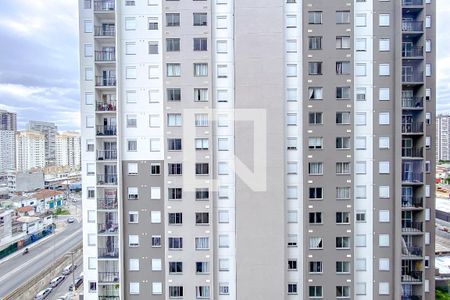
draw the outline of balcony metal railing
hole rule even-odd
[[[84,9],[91,9],[92,7],[92,0],[84,0]]]
[[[402,220],[402,232],[422,232],[423,230],[423,223],[421,222],[416,222],[409,220]]]
[[[423,0],[402,0],[402,5],[405,6],[419,6],[423,5]]]
[[[97,150],[97,160],[116,160],[117,158],[117,150]]]
[[[405,253],[401,253],[405,256],[409,256],[422,257],[423,249],[422,247],[414,246],[407,246],[404,252],[407,252]]]
[[[402,151],[402,157],[423,158],[423,148],[403,148]]]
[[[401,296],[401,300],[422,300],[422,297],[420,296],[411,295],[409,296]]]
[[[98,282],[101,283],[115,283],[119,282],[119,272],[98,272]]]
[[[423,82],[424,80],[423,76],[423,72],[419,72],[413,71],[411,72],[402,72],[402,82],[406,83]]]
[[[115,5],[114,1],[110,0],[98,0],[94,1],[94,11],[114,11],[115,7]]]
[[[116,58],[115,51],[95,51],[95,61],[100,62],[104,61],[105,62],[112,62],[116,60]]]
[[[402,207],[407,208],[422,208],[423,206],[423,198],[420,197],[416,198],[411,197],[407,196],[402,196]]]
[[[117,248],[111,248],[113,249],[107,248],[98,248],[98,257],[101,258],[118,258],[119,256],[119,249]]]
[[[117,133],[117,126],[111,125],[97,125],[96,128],[97,136],[115,136]]]
[[[117,86],[116,85],[116,77],[112,76],[108,77],[98,76],[96,76],[96,86],[111,87]]]
[[[117,174],[98,174],[97,177],[97,184],[100,185],[117,185]]]
[[[100,300],[120,300],[120,296],[103,296],[99,295],[98,298]]]
[[[117,209],[118,207],[118,202],[117,198],[113,199],[111,199],[97,198],[97,209]]]
[[[106,233],[118,233],[118,228],[119,228],[117,223],[109,222],[107,223],[98,223],[98,232],[99,234]]]
[[[423,183],[423,173],[421,172],[409,172],[407,173],[402,173],[402,181],[405,183]]]
[[[115,27],[111,26],[104,28],[106,27],[100,26],[95,26],[94,29],[94,35],[97,36],[108,37],[115,36]]]
[[[402,57],[408,58],[411,57],[419,57],[423,56],[423,47],[402,47]]]
[[[417,21],[403,20],[402,23],[402,31],[405,32],[422,32],[423,30],[423,21]]]
[[[415,122],[411,123],[403,123],[402,126],[402,133],[423,133],[424,131],[423,126],[423,122]]]
[[[422,271],[402,271],[402,282],[421,282],[422,280]]]
[[[423,97],[403,97],[402,100],[402,107],[405,108],[423,108]]]
[[[97,101],[99,102],[96,102],[96,111],[101,112],[112,112],[116,111],[117,107],[116,105],[116,101],[101,102]]]

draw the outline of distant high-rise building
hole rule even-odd
[[[81,164],[81,138],[79,133],[73,132],[66,132],[62,133],[58,133],[56,137],[56,166],[69,166],[74,169],[79,169]]]
[[[41,132],[31,131],[21,131],[16,133],[16,153],[17,171],[21,172],[25,172],[34,169],[41,169],[45,167],[45,136]]]
[[[52,166],[56,164],[56,143],[57,127],[54,123],[41,121],[29,121],[27,128],[27,130],[36,131],[41,132],[45,137],[45,166]]]
[[[0,110],[0,172],[3,172],[11,170],[15,170],[16,166],[16,142],[15,142],[17,126],[17,122],[16,113],[8,112],[4,110]]]
[[[436,158],[439,162],[441,160],[444,161],[450,161],[450,115],[438,115],[436,119]]]

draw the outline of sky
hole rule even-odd
[[[78,15],[78,0],[21,0],[7,1],[0,0],[0,109],[5,109],[18,113],[18,129],[23,129],[28,120],[39,120],[55,122],[60,130],[78,130],[80,125],[79,98]],[[443,113],[450,113],[450,32],[449,28],[450,12],[450,6],[447,0],[436,0],[438,8],[437,23],[437,32],[438,36],[437,47],[437,111]]]

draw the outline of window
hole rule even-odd
[[[180,77],[181,75],[181,64],[177,63],[168,63],[167,66],[167,77]]]
[[[161,247],[161,236],[159,235],[153,235],[151,239],[152,248],[153,247]]]
[[[207,13],[193,13],[193,26],[206,26],[207,24]]]
[[[309,163],[308,164],[308,174],[311,175],[323,175],[323,163],[321,162],[311,162]]]
[[[159,115],[149,115],[149,127],[154,128],[159,128],[161,125],[161,119]]]
[[[149,79],[155,79],[159,78],[160,75],[159,66],[149,66]],[[150,102],[159,102],[154,100],[153,100],[152,96],[151,98],[150,96]]]
[[[344,87],[336,87],[336,99],[340,100],[345,99],[350,99],[350,87],[346,87],[348,86]]]
[[[128,222],[131,223],[138,223],[139,221],[139,213],[136,211],[129,211],[128,216]]]
[[[181,114],[167,114],[167,126],[172,127],[177,127],[182,125],[182,118]]]
[[[169,274],[183,273],[183,263],[181,262],[169,262]]]
[[[296,234],[288,234],[288,241],[287,243],[288,247],[297,247],[297,238],[298,238]]]
[[[309,249],[323,249],[323,239],[320,237],[310,237],[309,240]]]
[[[228,283],[219,283],[219,295],[229,295],[229,287]]]
[[[357,161],[355,167],[355,173],[358,174],[366,174],[367,170],[366,170],[367,168],[366,161]]]
[[[379,41],[379,51],[382,52],[386,51],[390,51],[390,39],[388,38],[380,38]]]
[[[350,137],[336,137],[336,149],[350,149]]]
[[[336,124],[350,124],[351,115],[350,112],[336,112]]]
[[[139,245],[139,235],[129,235],[128,238],[129,243],[129,247],[138,247]]]
[[[382,112],[380,113],[379,114],[379,125],[389,125],[390,122],[389,117],[389,112]]]
[[[170,101],[181,101],[181,89],[179,88],[168,88],[167,91],[167,100]]]
[[[390,269],[390,263],[389,258],[380,258],[379,261],[379,270],[382,271],[389,271]]]
[[[208,262],[196,262],[195,264],[196,270],[196,274],[205,274],[209,273],[209,266]]]
[[[350,287],[348,286],[336,286],[336,297],[339,298],[346,298],[346,299],[350,297]]]
[[[382,223],[386,223],[390,221],[390,214],[389,210],[380,210],[379,213],[379,222]]]
[[[389,295],[389,282],[379,282],[379,292],[378,290],[379,295]]]
[[[148,20],[148,29],[151,30],[158,30],[158,18],[156,17],[149,17]]]
[[[356,218],[356,222],[366,222],[366,213],[364,212],[357,212],[355,218]]]
[[[390,166],[389,161],[380,161],[379,164],[379,174],[389,174],[390,172]]]
[[[217,16],[216,21],[216,28],[219,29],[226,29],[227,27],[227,17],[225,16]]]
[[[297,40],[293,39],[295,40],[287,40],[286,43],[286,49],[287,53],[296,53],[297,51]]]
[[[310,87],[308,88],[309,100],[322,100],[323,98],[323,87]]]
[[[225,53],[229,52],[227,50],[227,41],[225,40],[218,40],[216,44],[216,49],[217,53]]]
[[[151,175],[160,175],[160,170],[161,168],[159,163],[151,163],[150,172]]]
[[[310,187],[309,190],[309,200],[322,200],[323,198],[323,188],[321,187]]]
[[[182,249],[183,247],[183,238],[179,237],[169,237],[168,240],[168,246],[170,250]]]
[[[379,149],[389,149],[390,145],[389,147],[390,142],[389,137],[379,137]]]
[[[140,283],[138,282],[130,282],[129,285],[129,293],[133,295],[135,294],[139,294],[140,292]]]
[[[355,195],[356,199],[366,199],[367,197],[367,189],[365,185],[357,185],[355,189]]]
[[[337,162],[336,165],[336,174],[340,175],[345,174],[350,174],[350,162]]]
[[[357,63],[355,67],[355,75],[358,76],[366,76],[367,74],[367,67],[366,63]]]
[[[361,52],[366,51],[367,49],[367,39],[365,38],[357,38],[355,43],[355,47],[356,51]]]
[[[181,200],[182,198],[182,188],[169,188],[168,191],[168,199],[171,200]]]
[[[175,27],[180,26],[180,14],[178,13],[166,13],[166,23],[167,27]]]
[[[350,36],[337,36],[336,39],[336,49],[350,49],[351,43],[351,41]]]
[[[219,248],[228,248],[230,243],[229,240],[229,236],[227,235],[219,235],[219,243],[218,241]]]
[[[309,273],[322,273],[323,271],[323,265],[321,261],[310,261],[309,264]]]
[[[209,249],[209,238],[207,237],[196,237],[195,240],[195,246],[196,250],[202,250]]]
[[[136,18],[132,17],[126,17],[125,20],[125,30],[129,31],[134,30],[136,30]]]
[[[127,120],[127,128],[136,128],[137,126],[137,115],[133,114],[132,115],[128,115],[126,116]]]
[[[209,286],[196,286],[196,298],[199,299],[205,299],[210,297],[210,290]]]
[[[366,27],[366,22],[367,24],[366,18],[366,14],[356,14],[355,25],[357,27]]]
[[[322,24],[322,11],[309,11],[308,14],[308,24]]]
[[[379,76],[389,76],[390,74],[390,65],[388,64],[380,64],[379,67]]]
[[[87,198],[95,198],[95,188],[87,188]]]
[[[183,286],[169,286],[169,298],[183,298],[184,295],[183,290]]]
[[[208,76],[208,64],[206,63],[194,63],[194,76],[197,77],[204,77]]]
[[[314,298],[322,298],[323,296],[323,291],[322,286],[309,286],[308,291],[308,293],[309,297]]]
[[[355,124],[358,125],[366,125],[366,118],[367,120],[366,112],[357,112],[355,118]]]
[[[137,200],[139,197],[138,188],[136,187],[128,187],[128,200]]]
[[[287,66],[286,73],[287,77],[297,77],[297,65],[295,64],[288,64]]]
[[[288,270],[297,270],[297,260],[295,259],[289,259],[288,262]]]
[[[320,212],[310,212],[309,215],[309,224],[322,224],[322,213]]]
[[[350,247],[350,237],[336,237],[336,249],[349,249]]]
[[[296,126],[297,124],[297,114],[295,113],[288,113],[287,116],[286,121],[288,126]]]
[[[160,282],[153,282],[152,285],[152,294],[154,294],[158,295],[162,294],[162,283]]]
[[[323,147],[323,138],[321,137],[309,137],[308,140],[308,148],[311,149],[322,149]]]
[[[180,51],[180,38],[167,38],[166,41],[166,51],[169,52],[176,52]]]
[[[206,138],[199,138],[195,139],[195,144],[196,150],[208,150],[209,146],[209,140]]]
[[[94,141],[95,140],[86,140],[86,151],[89,152],[93,152],[95,148]]]
[[[227,78],[227,65],[217,65],[217,77],[220,78]]]
[[[336,273],[340,274],[345,273],[350,273],[350,262],[346,261],[336,261]]]
[[[196,226],[197,225],[205,225],[209,224],[209,213],[205,212],[200,212],[202,213],[195,213]]]
[[[194,38],[193,41],[193,50],[196,51],[207,51],[207,38]]]
[[[178,151],[182,150],[182,140],[179,138],[172,138],[167,140],[167,146],[169,151]]]
[[[350,213],[348,212],[336,212],[336,224],[349,224],[350,222]]]
[[[84,33],[92,33],[93,31],[93,21],[91,20],[85,20],[84,23]]]
[[[286,18],[286,27],[289,28],[296,28],[297,26],[297,16],[295,15],[287,15]]]
[[[230,268],[229,259],[220,258],[219,261],[219,271],[223,272],[228,271],[229,271]]]
[[[209,164],[207,163],[196,163],[195,166],[195,174],[198,175],[208,175],[209,173]]]
[[[200,127],[204,127],[208,126],[208,114],[195,114],[195,126]]]
[[[390,24],[390,15],[388,14],[380,14],[379,17],[379,26],[389,26]]]
[[[204,88],[195,88],[194,91],[194,101],[197,102],[207,102],[208,100],[208,89]]]
[[[297,283],[288,283],[288,294],[290,295],[294,295],[298,293],[298,288]]]
[[[288,211],[288,217],[287,215],[288,223],[298,223],[298,212],[296,211]]]
[[[350,22],[350,11],[336,11],[336,24],[349,24]]]
[[[159,211],[151,211],[151,223],[156,224],[162,223],[161,222],[161,212]]]
[[[350,73],[350,65],[351,65],[349,61],[338,61],[340,62],[336,62],[336,74],[341,75],[349,75]]]
[[[182,223],[182,213],[169,213],[168,216],[168,224],[171,225],[181,225]]]
[[[360,101],[365,101],[366,99],[366,88],[364,87],[360,87],[356,88],[356,95],[357,99],[355,100]]]
[[[323,113],[321,112],[310,112],[308,115],[309,124],[311,125],[318,124],[323,124],[323,117],[322,119]]]
[[[221,223],[229,223],[229,215],[228,211],[224,210],[219,210],[218,213],[218,222]]]
[[[382,247],[389,247],[389,234],[379,234],[379,246]]]
[[[129,271],[139,271],[140,268],[139,263],[139,259],[135,259],[131,258],[129,260]]]
[[[168,166],[168,174],[171,175],[182,175],[182,164],[180,163],[169,163]]]
[[[311,36],[307,38],[309,39],[308,40],[309,50],[318,50],[322,49],[322,36]]]
[[[350,199],[350,188],[348,187],[337,187],[336,190],[336,199],[339,200],[346,200]]]
[[[311,75],[322,75],[322,62],[309,62],[308,65],[308,74]]]

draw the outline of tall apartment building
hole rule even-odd
[[[19,131],[16,135],[16,156],[17,172],[25,172],[34,169],[41,169],[45,167],[45,137],[42,133],[34,131]]]
[[[436,160],[450,161],[450,115],[438,115],[436,118]]]
[[[81,137],[79,133],[75,132],[65,132],[56,134],[56,166],[68,166],[74,169],[79,169],[81,165]]]
[[[45,166],[52,166],[56,164],[56,136],[58,132],[57,127],[54,123],[41,121],[30,121],[27,125],[27,130],[40,132],[44,135],[45,139]]]
[[[16,113],[8,112],[4,110],[0,110],[0,172],[4,172],[8,171],[15,170],[16,166],[15,162],[16,156],[16,143],[15,139],[17,127]]]
[[[83,206],[85,299],[92,299],[252,299],[434,299],[434,170],[435,52],[435,0],[294,0],[282,1],[264,0],[84,1],[80,2],[80,49],[81,57]]]

